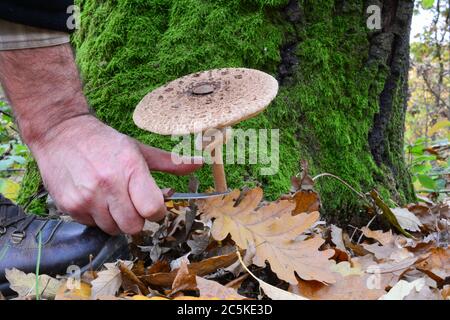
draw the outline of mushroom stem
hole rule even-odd
[[[215,190],[218,192],[226,192],[228,188],[227,187],[226,177],[225,174],[222,153],[222,145],[215,147],[211,152],[211,155],[213,160],[212,169],[214,180],[215,186]]]

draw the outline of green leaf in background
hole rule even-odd
[[[414,158],[414,163],[420,163],[424,161],[433,161],[437,159],[438,158],[434,155],[421,155]]]
[[[424,146],[422,145],[415,145],[413,146],[409,149],[409,151],[410,153],[416,155],[423,155],[424,151]]]
[[[433,167],[429,164],[424,164],[420,165],[414,165],[411,169],[411,173],[415,175],[418,174],[423,174],[421,175],[428,173],[432,168]]]
[[[22,165],[26,163],[26,159],[24,157],[15,155],[13,156],[9,156],[8,159],[12,159],[15,163],[22,164]]]
[[[421,4],[422,4],[423,9],[428,9],[432,8],[434,4],[434,0],[422,0]]]
[[[417,176],[420,183],[424,188],[432,190],[436,190],[436,183],[433,179],[426,175],[419,175]]]
[[[0,161],[0,171],[4,171],[10,168],[11,168],[14,163],[14,160],[9,158],[1,160]]]
[[[25,145],[21,144],[14,144],[12,152],[14,155],[19,156],[19,155],[22,156],[26,155],[28,153],[28,149]]]

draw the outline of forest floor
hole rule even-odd
[[[374,191],[364,196],[371,208],[367,213],[373,215],[372,222],[365,226],[349,226],[343,229],[319,219],[320,197],[311,187],[314,183],[310,176],[305,175],[301,178],[293,178],[292,190],[273,202],[263,201],[263,189],[235,190],[225,196],[186,202],[166,202],[168,215],[161,224],[147,222],[142,233],[130,239],[130,247],[135,259],[105,264],[101,271],[87,271],[78,281],[65,277],[54,278],[44,275],[27,274],[15,269],[7,270],[7,278],[17,295],[16,299],[60,299],[64,300],[93,299],[148,300],[175,299],[281,299],[285,300],[324,299],[382,299],[387,300],[416,299],[439,300],[450,299],[450,266],[449,227],[450,221],[449,198],[438,204],[423,197],[419,203],[411,204],[404,208],[389,208]],[[376,219],[386,219],[393,228],[388,230],[372,230],[371,225]]]

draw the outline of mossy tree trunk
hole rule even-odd
[[[242,124],[241,128],[280,128],[280,171],[272,176],[259,176],[261,165],[231,165],[226,168],[230,187],[262,183],[269,198],[275,198],[289,189],[290,177],[299,171],[299,159],[308,159],[312,174],[327,172],[337,175],[362,192],[376,187],[383,195],[401,203],[413,199],[413,191],[403,158],[403,134],[406,100],[410,25],[414,1],[400,0],[367,1],[359,0],[310,0],[306,1],[284,0],[211,1],[203,0],[132,0],[114,1],[82,0],[81,28],[74,36],[77,58],[85,83],[85,92],[100,118],[122,132],[155,146],[171,149],[175,141],[139,130],[132,122],[131,115],[137,103],[147,92],[175,78],[196,71],[221,67],[248,67],[263,70],[276,76],[281,85],[278,97],[265,113]],[[359,200],[343,185],[327,177],[316,183],[324,205],[324,213],[349,221],[351,216],[358,216]],[[382,8],[383,29],[372,31],[366,27],[366,9],[372,3]],[[186,179],[156,174],[160,184],[182,190],[186,185]],[[203,187],[212,185],[210,172],[206,167],[199,174]],[[33,189],[29,187],[23,191],[23,199]]]

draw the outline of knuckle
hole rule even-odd
[[[114,174],[112,173],[108,170],[103,170],[96,173],[93,179],[94,181],[94,188],[96,189],[100,188],[101,189],[110,189],[114,184]]]

